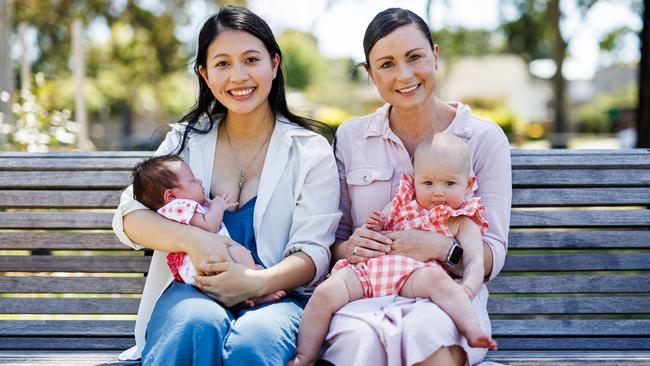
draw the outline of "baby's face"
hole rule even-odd
[[[414,162],[414,177],[415,197],[418,203],[425,208],[430,210],[436,206],[443,204],[455,209],[459,208],[465,199],[466,194],[471,190],[473,183],[473,178],[469,177],[462,164],[457,163],[459,159],[443,157],[436,159],[421,156]]]
[[[179,182],[179,186],[172,189],[172,194],[174,192],[175,198],[190,199],[202,204],[205,200],[205,194],[201,179],[196,178],[187,164],[180,162],[176,163],[172,163],[175,165],[171,168],[176,174]]]

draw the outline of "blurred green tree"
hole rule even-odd
[[[459,27],[457,28],[443,28],[433,32],[432,34],[434,42],[439,45],[441,52],[441,57],[446,58],[452,58],[458,56],[478,56],[498,53],[502,51],[502,46],[495,38],[495,33],[485,29],[471,29]]]
[[[637,148],[650,148],[650,0],[643,0],[643,27],[640,33],[641,53],[641,57],[639,71],[639,92],[637,114]]]
[[[559,148],[566,147],[566,142],[563,134],[567,132],[566,91],[566,80],[563,74],[563,66],[568,53],[568,47],[574,34],[563,34],[561,25],[564,16],[561,10],[560,0],[501,0],[502,10],[504,14],[509,10],[516,14],[512,18],[503,22],[501,28],[506,36],[506,45],[509,50],[518,54],[528,61],[545,58],[551,58],[557,67],[551,79],[554,93],[553,104],[555,115],[553,126],[554,137],[551,142],[554,147]],[[599,0],[573,0],[572,5],[579,11],[583,18]],[[626,0],[627,5],[633,7],[638,6],[638,0]]]
[[[72,103],[71,76],[69,65],[71,46],[71,24],[76,19],[82,20],[84,24],[104,24],[110,32],[110,38],[104,42],[87,36],[86,57],[86,73],[88,88],[91,96],[99,96],[99,100],[89,101],[91,115],[99,112],[98,108],[113,114],[122,116],[122,130],[125,137],[123,148],[129,148],[129,139],[132,129],[133,115],[145,109],[157,114],[158,120],[164,120],[165,102],[164,91],[161,86],[177,73],[185,73],[190,52],[177,38],[174,32],[178,25],[187,24],[189,20],[185,2],[178,0],[170,0],[147,9],[137,1],[111,2],[99,0],[80,1],[64,0],[56,2],[45,0],[16,0],[16,22],[25,21],[38,33],[37,39],[39,52],[32,66],[35,72],[44,74],[49,82],[57,86],[43,89],[55,91],[57,98],[42,96],[59,108],[70,107]],[[178,92],[182,100],[192,86]],[[187,102],[186,109],[191,103],[191,98],[184,98]]]
[[[295,89],[304,90],[315,78],[322,68],[322,57],[319,51],[316,38],[311,34],[296,30],[288,30],[278,36],[278,42],[281,48],[284,59],[284,63],[286,70],[285,76],[287,85]]]

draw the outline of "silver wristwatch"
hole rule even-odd
[[[462,258],[463,250],[458,240],[452,237],[452,244],[447,255],[445,262],[448,266],[454,266],[458,264]]]

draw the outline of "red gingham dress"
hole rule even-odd
[[[391,206],[384,229],[388,231],[397,231],[415,229],[419,230],[432,231],[451,237],[447,224],[450,217],[465,216],[469,217],[480,226],[482,235],[488,227],[487,221],[480,214],[486,207],[480,203],[480,196],[464,202],[457,210],[448,206],[440,205],[428,210],[417,203],[415,199],[415,190],[412,176],[403,174],[395,196],[391,202]],[[370,259],[366,262],[352,265],[345,259],[339,260],[332,269],[333,273],[345,267],[351,267],[361,283],[364,293],[364,298],[387,296],[399,293],[409,275],[419,268],[442,266],[436,261],[422,262],[405,256],[397,255],[386,255]]]

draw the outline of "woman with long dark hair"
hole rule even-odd
[[[244,8],[226,7],[205,22],[199,34],[195,70],[199,83],[199,94],[195,106],[174,126],[155,154],[179,154],[203,183],[206,192],[211,196],[228,193],[239,202],[237,210],[225,212],[223,220],[233,240],[249,249],[262,270],[253,270],[231,261],[226,248],[233,243],[231,239],[167,220],[134,200],[130,186],[125,190],[113,221],[114,231],[122,242],[136,249],[147,247],[154,251],[136,323],[136,347],[124,353],[121,358],[142,358],[143,364],[176,364],[273,365],[283,364],[295,353],[295,338],[303,308],[314,285],[327,273],[330,256],[329,250],[339,218],[337,174],[333,153],[325,138],[316,133],[324,125],[293,115],[287,107],[281,62],[282,55],[269,27],[261,18]],[[174,281],[164,262],[167,252],[186,252],[198,270],[197,287]],[[287,296],[281,300],[249,308],[236,305],[247,299],[265,295],[277,290],[287,290]]]
[[[413,173],[413,153],[419,143],[436,133],[445,131],[461,138],[471,151],[471,172],[477,177],[471,194],[481,198],[487,209],[484,216],[490,226],[482,237],[486,280],[493,278],[499,273],[505,261],[511,204],[511,172],[509,144],[499,125],[475,117],[467,105],[442,101],[435,95],[439,48],[433,41],[430,30],[422,18],[407,10],[392,7],[376,15],[367,28],[363,43],[366,59],[365,68],[386,104],[374,113],[347,122],[340,126],[336,134],[335,153],[339,170],[341,193],[340,209],[343,213],[332,249],[333,259],[346,259],[351,263],[359,263],[387,253],[410,257],[420,261],[436,260],[446,264],[448,271],[460,275],[462,270],[460,249],[454,240],[441,234],[415,230],[397,231],[383,234],[362,227],[371,212],[382,209],[391,198],[398,186],[401,175]],[[485,358],[487,349],[469,347],[449,316],[429,300],[393,296],[358,300],[344,306],[332,318],[322,358],[338,365],[452,365],[473,364]],[[471,302],[485,334],[491,334],[490,323],[486,309],[488,293],[484,284]]]

